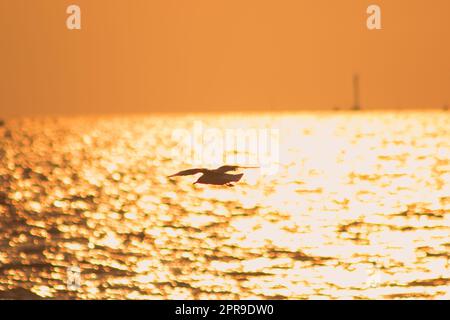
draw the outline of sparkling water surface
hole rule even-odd
[[[347,112],[247,114],[114,116],[63,118],[29,118],[7,120],[0,130],[0,298],[123,299],[366,299],[415,298],[450,299],[450,114],[445,112],[405,112]],[[271,160],[277,171],[270,174],[257,170],[245,170],[244,179],[233,187],[193,185],[196,177],[168,179],[168,175],[194,166],[189,158],[174,151],[180,143],[173,135],[175,129],[191,130],[200,121],[204,127],[222,130],[233,128],[279,129],[279,152],[277,158]],[[69,283],[73,269],[80,271],[75,285]],[[225,153],[232,154],[237,151],[227,145]]]

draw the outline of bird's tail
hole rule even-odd
[[[239,174],[233,175],[232,182],[237,182],[241,179],[244,174],[243,173]]]

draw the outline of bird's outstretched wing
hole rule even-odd
[[[199,173],[204,173],[208,170],[207,169],[201,168],[196,168],[194,169],[190,169],[181,171],[175,174],[168,176],[169,177],[182,176],[193,175]]]
[[[242,168],[242,169],[253,168],[260,168],[258,167],[246,166],[228,165],[224,165],[214,170],[215,172],[220,173],[225,173],[227,172],[236,170]]]

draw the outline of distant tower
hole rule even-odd
[[[353,79],[353,96],[354,100],[353,105],[353,110],[361,110],[360,99],[359,77],[359,75],[358,74],[354,74]]]

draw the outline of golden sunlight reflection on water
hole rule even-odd
[[[251,115],[152,116],[19,119],[10,121],[0,129],[0,298],[109,298],[132,299],[280,298],[284,299],[339,298],[450,298],[449,254],[450,246],[450,115],[443,112],[375,112],[371,113],[298,113]],[[192,166],[185,158],[176,156],[172,151],[177,142],[171,136],[175,128],[190,128],[196,120],[215,128],[277,128],[280,134],[277,174],[260,174],[260,170],[246,170],[243,180],[233,188],[193,185],[193,176],[167,180],[167,175]],[[70,291],[67,285],[67,269],[73,266],[80,268],[80,286]]]

